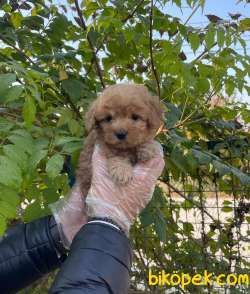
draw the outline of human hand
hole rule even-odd
[[[87,219],[86,208],[84,196],[82,194],[80,188],[77,183],[76,183],[70,191],[68,197],[60,199],[56,202],[50,205],[50,208],[56,221],[59,231],[62,243],[65,248],[69,249],[73,239],[76,234],[85,223],[86,225]]]
[[[92,217],[104,217],[112,219],[115,222],[128,233],[130,227],[137,216],[150,200],[154,190],[156,182],[162,171],[165,163],[164,163],[162,147],[158,142],[154,141],[156,146],[157,151],[154,157],[150,160],[144,163],[138,163],[133,168],[133,179],[126,185],[119,185],[113,181],[108,171],[107,163],[107,159],[104,154],[99,145],[96,145],[92,157],[92,183],[86,200],[87,208],[87,214]]]

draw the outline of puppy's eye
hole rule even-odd
[[[112,116],[110,115],[108,115],[105,119],[106,122],[111,122],[112,120]]]
[[[136,114],[132,114],[131,119],[132,117],[132,120],[136,121],[140,119],[140,117]]]

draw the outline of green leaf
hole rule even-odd
[[[194,52],[197,52],[195,51],[199,48],[200,44],[200,38],[198,34],[199,33],[192,33],[191,34],[190,33],[188,37],[189,41],[190,45],[191,43],[191,47]]]
[[[7,133],[13,128],[15,124],[13,122],[9,121],[6,119],[2,117],[0,117],[0,134],[3,133]]]
[[[16,81],[16,75],[14,74],[9,73],[7,74],[0,74],[0,101],[3,100],[3,96],[7,90],[12,84],[12,83]]]
[[[39,187],[38,188],[36,183],[33,183],[29,185],[25,191],[25,199],[29,200],[29,201],[33,200],[38,199],[41,197],[41,191]]]
[[[49,177],[54,178],[59,175],[62,169],[63,163],[64,163],[64,159],[62,155],[58,154],[54,154],[48,161],[46,167],[46,172],[47,172]]]
[[[71,119],[68,123],[69,129],[72,135],[76,135],[80,132],[81,128],[81,127],[78,121],[77,121],[73,119]]]
[[[14,206],[3,200],[0,200],[0,214],[6,218],[14,218],[16,215],[16,206]]]
[[[7,226],[6,219],[5,217],[0,214],[0,236],[2,236],[3,235],[5,231]]]
[[[218,45],[220,48],[224,46],[225,38],[225,32],[223,28],[219,27],[217,31],[217,41]]]
[[[186,210],[193,209],[195,206],[193,202],[188,200],[186,200],[181,203],[181,207]]]
[[[246,160],[250,160],[250,153],[246,155],[245,158]]]
[[[4,96],[4,99],[5,103],[8,103],[18,99],[22,93],[23,91],[23,86],[17,85],[15,86],[14,86],[7,90]]]
[[[55,186],[51,186],[47,188],[42,191],[43,197],[47,204],[50,204],[56,202],[58,200],[59,196],[57,189]]]
[[[250,18],[246,18],[240,21],[240,29],[243,31],[249,31],[250,29]]]
[[[199,78],[197,82],[197,86],[198,90],[202,93],[206,93],[208,92],[210,88],[210,84],[208,79],[204,78]]]
[[[232,80],[228,79],[225,84],[227,95],[230,96],[233,94],[235,86]]]
[[[6,202],[10,205],[15,207],[19,204],[20,200],[20,199],[16,190],[13,189],[13,188],[2,185],[0,185],[0,198],[1,200]]]
[[[200,165],[202,165],[207,164],[211,162],[211,156],[207,155],[205,152],[194,149],[192,151],[193,155],[197,158]]]
[[[67,109],[61,109],[60,112],[60,116],[58,121],[57,126],[60,127],[66,124],[72,119],[73,115],[72,111],[66,108]]]
[[[231,37],[231,34],[229,29],[228,28],[226,35],[226,45],[228,48],[231,44],[231,39],[232,41]]]
[[[4,185],[18,189],[20,187],[22,180],[21,170],[20,169],[16,162],[7,157],[3,156],[0,156],[0,183],[2,183]]]
[[[7,4],[5,4],[0,8],[2,9],[6,12],[11,12],[12,10],[12,9],[11,5]]]
[[[25,222],[30,222],[36,219],[40,216],[41,207],[39,202],[37,199],[35,202],[27,206],[23,215],[23,218]]]
[[[31,96],[27,96],[25,99],[25,101],[23,107],[23,116],[25,123],[28,128],[31,127],[31,126],[35,119],[36,113],[36,106],[32,97]]]
[[[209,25],[208,31],[206,32],[205,37],[205,41],[207,49],[211,49],[213,46],[215,42],[215,31],[214,27]]]
[[[33,153],[34,143],[34,141],[30,134],[24,130],[14,130],[10,136],[9,135],[8,140],[14,144],[19,148],[28,153],[31,154]]]
[[[78,151],[82,149],[82,142],[70,142],[65,144],[64,145],[62,151],[67,153],[71,154],[76,151]]]
[[[30,222],[34,220],[47,215],[51,213],[51,212],[48,207],[43,208],[43,207],[37,199],[36,201],[31,204],[28,205],[25,210],[23,216],[24,221],[26,222]]]
[[[233,208],[231,207],[226,206],[222,208],[222,211],[225,212],[232,212]]]
[[[148,210],[144,210],[140,215],[140,220],[143,226],[146,227],[154,223],[154,213]]]
[[[175,146],[175,147],[172,151],[170,155],[169,161],[170,159],[171,161],[176,167],[177,168],[181,171],[185,173],[189,172],[189,166],[184,155],[183,154],[182,150],[179,150],[181,149],[177,147],[179,146]]]
[[[28,76],[29,76],[36,80],[44,80],[44,79],[49,77],[48,74],[43,72],[32,69],[28,70],[30,71],[27,71]]]
[[[166,225],[167,225],[165,220],[162,214],[159,211],[159,213],[154,215],[154,222],[155,230],[160,241],[165,242],[166,242],[166,236],[167,238],[166,231]]]
[[[36,148],[29,159],[29,166],[30,170],[34,170],[42,159],[46,157],[48,151],[46,150],[41,150],[37,149],[36,151]]]
[[[29,28],[33,30],[37,30],[41,29],[44,24],[44,22],[43,18],[35,15],[33,16],[25,17],[23,20],[23,25],[25,25]]]
[[[94,46],[96,45],[98,40],[101,36],[100,33],[96,31],[95,31],[92,27],[88,33],[88,36],[91,41],[91,42]]]
[[[27,165],[27,161],[28,157],[24,150],[17,145],[12,144],[8,144],[3,147],[4,154],[12,160],[15,161],[22,170],[26,169]]]
[[[172,0],[173,4],[174,3],[179,7],[181,7],[181,0]]]
[[[15,28],[19,28],[21,24],[23,17],[21,13],[19,12],[15,12],[11,14],[10,18],[12,23]]]
[[[63,147],[62,151],[68,153],[72,154],[72,153],[81,149],[82,149],[83,144],[83,140],[81,138],[73,137],[58,137],[55,141],[55,145],[63,146]]]
[[[187,222],[183,222],[183,229],[185,233],[185,234],[189,235],[193,230],[194,232],[194,228],[192,224],[192,223]]]
[[[231,173],[238,178],[243,185],[250,185],[250,176],[244,173],[240,170],[232,166],[229,166],[224,163],[217,160],[213,160],[212,163],[214,166],[218,171],[221,177],[222,176],[226,174],[231,174]]]
[[[233,174],[240,180],[243,185],[250,185],[250,176],[238,169],[234,167],[231,168]]]
[[[12,85],[12,83],[16,81],[16,75],[12,73],[8,73],[6,74],[0,74],[0,84],[1,88],[4,88],[5,89]]]
[[[222,162],[215,160],[213,160],[212,163],[219,173],[220,176],[222,176],[231,172],[231,171],[230,167],[225,164]]]
[[[69,28],[70,26],[66,16],[62,15],[58,15],[58,16],[54,18],[52,22],[50,24],[48,32],[49,37],[51,38],[53,43],[57,44],[57,42],[60,42]]]
[[[55,141],[55,145],[63,145],[67,143],[74,142],[83,142],[83,140],[77,137],[72,137],[68,136],[66,137],[58,137]]]
[[[62,87],[67,94],[75,101],[78,101],[82,96],[85,89],[85,87],[83,83],[78,80],[74,79],[70,78],[72,79],[64,80],[62,82]]]
[[[179,120],[181,115],[181,112],[179,108],[173,104],[171,103],[166,103],[167,107],[166,123],[166,127],[169,128],[173,127]]]

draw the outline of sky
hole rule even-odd
[[[237,4],[238,0],[206,0],[205,3],[204,11],[203,15],[201,9],[193,16],[191,21],[190,23],[208,21],[205,15],[208,14],[214,14],[222,18],[226,18],[228,19],[230,18],[228,14],[230,11],[230,13],[234,13],[238,12],[240,13],[245,17],[250,17],[250,4],[246,4],[243,2],[241,2]],[[170,7],[169,5],[169,10],[170,14],[173,13],[180,17],[186,17],[190,15],[191,9],[186,6],[187,7],[184,6],[182,10],[183,14],[177,9],[175,5],[171,5]]]

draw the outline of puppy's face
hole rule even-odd
[[[160,107],[159,99],[156,97],[152,97],[148,92],[147,88],[141,85],[114,85],[106,89],[93,104],[86,116],[86,124],[88,129],[96,128],[98,132],[99,138],[107,144],[119,149],[127,149],[135,147],[153,139],[162,122],[162,110]]]

